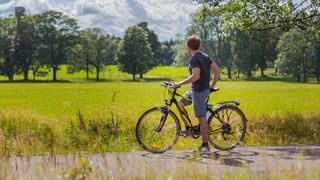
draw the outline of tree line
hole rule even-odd
[[[48,75],[48,70],[52,71],[52,80],[56,81],[58,72],[63,64],[68,65],[68,73],[74,73],[82,70],[86,72],[86,78],[89,79],[90,72],[96,72],[96,80],[100,79],[99,75],[105,65],[118,64],[120,70],[132,74],[135,81],[137,73],[142,78],[144,73],[156,66],[166,64],[172,60],[172,52],[170,49],[170,42],[163,42],[168,43],[168,47],[159,41],[158,35],[154,31],[149,29],[147,22],[142,22],[127,29],[123,38],[116,37],[108,34],[102,29],[98,28],[93,28],[81,29],[76,20],[67,16],[60,12],[52,10],[33,15],[27,15],[24,7],[16,7],[14,13],[5,18],[0,18],[0,74],[7,76],[9,81],[14,81],[14,74],[23,74],[25,80],[29,80],[29,72],[32,72],[33,80],[38,76],[44,76]]]
[[[100,28],[93,28],[81,29],[75,19],[69,17],[58,11],[47,11],[32,15],[27,15],[24,7],[16,7],[14,13],[5,18],[0,18],[0,74],[7,76],[9,80],[13,82],[15,74],[23,74],[24,80],[28,80],[29,72],[33,74],[33,80],[38,76],[47,76],[48,70],[52,71],[52,79],[57,81],[57,74],[63,64],[68,65],[68,72],[72,73],[85,70],[87,80],[92,72],[96,72],[95,79],[100,80],[99,75],[105,65],[118,64],[119,70],[132,74],[132,79],[136,80],[137,74],[141,79],[145,73],[156,66],[163,65],[187,66],[189,57],[186,50],[185,37],[181,36],[174,40],[160,42],[157,34],[149,28],[147,22],[142,22],[127,28],[122,38],[110,35]],[[191,15],[192,24],[186,29],[186,36],[197,34],[202,38],[202,50],[215,60],[230,79],[240,78],[240,74],[244,74],[250,79],[258,69],[263,77],[267,68],[275,68],[275,75],[293,76],[300,82],[307,82],[309,78],[316,78],[318,83],[320,82],[320,27],[319,2],[306,0],[296,4],[291,1],[249,1],[235,0],[231,1],[211,0],[193,0],[203,5],[199,11]]]
[[[259,69],[263,77],[267,67],[275,68],[275,74],[289,76],[294,76],[298,82],[307,82],[309,77],[316,77],[318,84],[320,81],[320,18],[319,12],[320,4],[318,1],[303,1],[299,4],[295,4],[291,1],[247,1],[237,0],[231,1],[209,0],[204,1],[199,0],[195,1],[203,5],[199,12],[191,15],[192,23],[188,28],[186,36],[193,34],[199,34],[202,40],[202,50],[215,59],[219,66],[223,68],[230,79],[234,76],[238,79],[241,72],[249,78],[253,77],[253,73]],[[175,54],[175,64],[180,65],[186,65],[188,64],[184,41],[182,40],[173,47]]]

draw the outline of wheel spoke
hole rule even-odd
[[[222,133],[224,131],[220,128],[218,129],[216,129],[209,132],[213,134],[216,133]]]
[[[231,116],[232,112],[233,114],[233,108],[229,115],[228,114],[227,112],[227,121],[229,125],[229,120]]]
[[[232,126],[240,119],[242,118],[240,117],[238,117],[235,121],[234,120],[232,124],[229,125]]]
[[[218,115],[214,115],[213,117],[218,120],[219,123],[222,124],[224,123],[223,119],[220,118],[219,113]]]

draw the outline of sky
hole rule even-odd
[[[175,38],[177,34],[184,34],[186,28],[190,23],[190,14],[197,11],[200,7],[199,5],[192,3],[192,0],[0,0],[0,16],[4,17],[13,12],[14,6],[24,6],[29,14],[33,14],[48,10],[57,10],[73,18],[77,19],[78,23],[82,28],[95,27],[103,28],[107,33],[121,37],[127,27],[143,21],[148,22],[149,28],[155,31],[161,40],[168,40],[171,38]]]

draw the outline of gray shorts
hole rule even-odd
[[[180,99],[185,106],[187,106],[191,104],[193,104],[194,111],[195,115],[195,117],[200,118],[206,117],[206,112],[207,108],[206,104],[206,100],[208,97],[210,93],[210,90],[209,89],[199,92],[197,92],[190,90],[183,94],[184,97]]]

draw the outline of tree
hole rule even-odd
[[[229,31],[226,36],[226,37],[221,40],[221,49],[219,52],[220,56],[219,54],[221,65],[222,67],[226,67],[229,80],[230,79],[232,79],[232,75],[233,61],[234,60],[233,57],[232,46],[232,42],[233,34],[235,34],[231,31]]]
[[[87,29],[88,38],[88,43],[91,44],[92,51],[93,55],[92,57],[94,57],[92,61],[89,61],[96,71],[96,80],[100,80],[100,79],[99,75],[101,70],[105,65],[114,64],[115,60],[115,55],[118,45],[118,39],[112,36],[105,34],[105,33],[102,29],[98,28],[95,28],[91,29]]]
[[[251,35],[247,32],[242,31],[238,31],[236,34],[236,43],[235,52],[237,59],[236,57],[236,62],[238,70],[238,79],[239,77],[239,71],[245,73],[247,77],[251,78],[253,74],[251,73],[255,70],[256,63],[255,59],[257,58],[258,54],[260,51],[256,49],[257,47],[257,41],[252,39],[252,33]]]
[[[1,74],[2,74],[8,77],[9,81],[13,81],[14,79],[14,73],[18,71],[17,61],[14,57],[15,53],[15,48],[14,50],[15,44],[15,37],[16,33],[15,32],[16,26],[16,22],[14,18],[10,17],[2,19],[0,19],[1,26],[0,27],[0,61],[2,56],[2,61],[0,62]]]
[[[276,67],[278,68],[280,73],[292,74],[296,77],[298,82],[301,82],[301,77],[303,77],[303,82],[307,82],[307,78],[310,73],[312,58],[316,56],[314,56],[314,48],[306,31],[295,29],[293,29],[288,32],[283,34],[278,43],[277,48],[279,52],[278,57],[275,63]]]
[[[310,37],[312,43],[314,48],[315,56],[312,63],[312,74],[316,77],[317,81],[317,83],[320,83],[320,23],[316,24],[314,26],[309,28],[308,30]],[[320,17],[318,17],[318,22],[320,21]]]
[[[94,36],[92,33],[92,29],[86,29],[79,32],[79,37],[77,38],[77,42],[72,48],[68,61],[69,66],[68,67],[68,71],[69,73],[73,73],[81,71],[81,70],[85,70],[86,74],[86,79],[89,79],[89,73],[92,72],[93,67],[92,66],[93,63],[96,58],[96,53],[93,40]]]
[[[107,53],[107,38],[100,30],[96,32],[94,42],[94,47],[95,53],[96,55],[92,65],[95,67],[96,71],[96,80],[100,80],[99,73],[100,75],[100,71],[103,67],[106,61]]]
[[[149,62],[152,57],[150,44],[148,41],[147,34],[141,27],[137,26],[132,26],[127,29],[126,29],[124,37],[120,42],[119,47],[116,54],[117,60],[119,64],[119,70],[129,73],[133,75],[133,81],[135,81],[136,80],[135,75],[141,72],[145,72],[149,67]]]
[[[173,64],[177,66],[187,66],[189,63],[189,54],[188,54],[186,45],[185,41],[181,40],[180,41],[176,41],[175,45],[173,46],[174,56],[174,62]]]
[[[35,25],[35,18],[32,16],[26,16],[24,7],[16,7],[15,10],[15,16],[17,24],[16,27],[15,46],[15,50],[14,57],[17,61],[20,68],[23,73],[24,77],[24,80],[28,80],[28,76],[30,67],[34,62],[36,60],[34,57],[37,47],[39,43],[38,38],[39,34],[36,32]]]
[[[279,38],[280,35],[281,37],[281,33],[279,31],[275,30],[269,30],[267,31],[252,31],[256,33],[257,33],[257,39],[256,39],[259,43],[259,44],[261,51],[261,55],[257,60],[257,64],[260,69],[262,77],[263,75],[264,77],[264,70],[268,67],[268,63],[273,64],[277,57],[276,45],[277,45]]]
[[[137,25],[140,27],[147,33],[147,39],[150,45],[152,56],[152,58],[148,61],[147,68],[144,69],[144,71],[140,72],[140,78],[143,78],[143,74],[154,67],[164,64],[164,48],[162,44],[159,40],[157,35],[154,31],[149,29],[148,27],[148,23],[146,22],[142,22]]]
[[[234,0],[230,1],[212,0],[194,0],[203,5],[199,17],[203,18],[207,16],[218,16],[223,18],[226,22],[224,28],[232,27],[236,29],[246,30],[250,29],[255,30],[282,29],[286,31],[293,27],[302,29],[306,29],[307,27],[311,27],[318,23],[318,21],[320,14],[319,10],[320,2],[312,0],[310,1],[304,0],[300,2],[294,1],[284,1],[280,0],[264,1],[259,0],[255,1]]]
[[[314,64],[314,69],[313,71],[315,76],[317,80],[317,83],[320,83],[320,42],[319,35],[317,35],[319,36],[314,39],[314,42],[315,54],[316,52],[315,56],[313,64]],[[319,34],[319,30],[318,33]]]
[[[47,65],[52,68],[53,76],[53,81],[57,81],[57,71],[59,70],[59,66],[67,61],[69,55],[73,46],[75,38],[77,34],[78,27],[75,19],[69,18],[68,16],[64,15],[60,12],[54,11],[47,11],[40,14],[39,17],[39,29],[42,35],[41,42],[42,43],[41,54],[47,54],[43,57]]]
[[[164,46],[164,50],[165,64],[167,65],[171,65],[173,63],[174,59],[173,60],[174,54],[173,47],[175,44],[175,40],[174,42],[171,38],[170,41],[165,41],[162,43]]]

